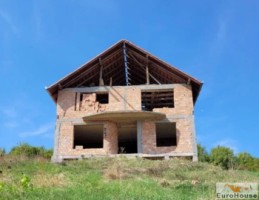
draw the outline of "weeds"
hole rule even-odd
[[[145,160],[140,158],[132,159],[128,159],[124,157],[114,158],[95,158],[79,161],[63,162],[66,164],[60,165],[52,164],[47,160],[34,158],[32,159],[25,157],[7,157],[3,156],[0,161],[0,169],[2,172],[0,175],[0,199],[29,199],[104,199],[121,199],[125,200],[130,199],[215,199],[214,193],[215,183],[221,181],[245,181],[258,182],[259,173],[245,171],[225,170],[207,163],[195,163],[185,160],[176,159],[166,160]]]

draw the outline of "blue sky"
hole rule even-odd
[[[259,157],[259,68],[259,1],[255,0],[180,1],[166,0],[145,0],[141,1],[133,0],[109,0],[98,1],[70,0],[58,1],[46,0],[42,1],[0,0],[0,81],[1,87],[0,110],[0,146],[8,150],[21,142],[27,142],[33,145],[43,145],[48,148],[53,147],[55,116],[55,105],[44,88],[72,71],[119,40],[126,39],[145,49],[156,56],[204,82],[204,85],[195,107],[196,128],[198,141],[208,149],[218,145],[230,146],[236,153],[246,151],[255,156]]]

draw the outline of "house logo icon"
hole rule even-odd
[[[219,199],[258,199],[258,184],[256,183],[217,183],[216,186],[216,198]]]

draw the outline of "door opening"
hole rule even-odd
[[[137,128],[136,123],[123,123],[118,125],[118,153],[120,154],[124,154],[137,153]]]

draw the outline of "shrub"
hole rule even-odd
[[[256,169],[256,165],[255,167],[256,163],[255,160],[250,154],[246,152],[241,152],[243,153],[239,153],[237,156],[237,159],[238,169],[254,170]]]
[[[5,155],[6,154],[5,149],[1,148],[0,149],[0,157]]]
[[[46,158],[50,159],[53,154],[53,150],[51,149],[47,149],[49,150],[44,150],[43,155],[41,155],[45,158]]]
[[[233,150],[229,149],[231,148],[221,146],[217,146],[211,150],[211,153],[210,157],[211,161],[213,164],[221,166],[224,170],[225,169],[233,168],[235,163],[235,159],[234,155]]]
[[[10,154],[13,155],[23,155],[28,157],[41,156],[46,158],[50,158],[52,154],[52,150],[47,150],[43,147],[38,147],[32,146],[26,143],[22,143],[18,146],[16,146],[11,149]]]
[[[197,145],[198,151],[198,160],[202,162],[209,162],[210,158],[209,160],[209,156],[205,148],[206,147],[204,147],[199,144]]]

